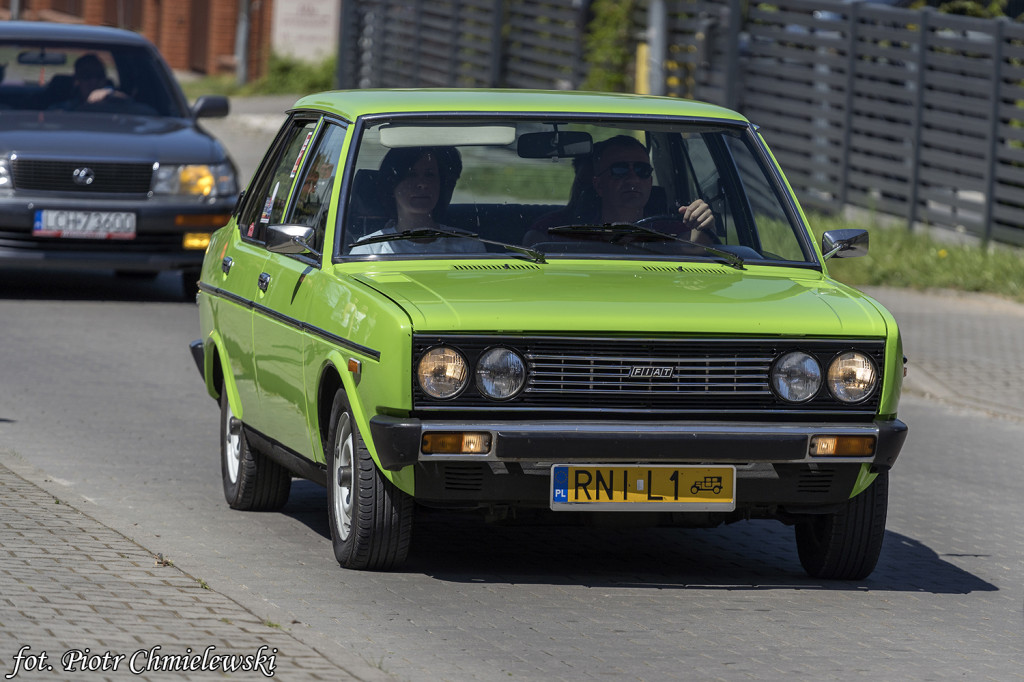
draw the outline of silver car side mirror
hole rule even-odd
[[[312,254],[318,257],[322,255],[309,244],[315,233],[314,228],[300,225],[284,225],[269,225],[266,234],[266,248],[273,253],[292,255],[299,255]]]

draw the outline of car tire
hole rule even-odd
[[[238,421],[233,415],[226,393],[222,391],[221,400],[221,457],[222,479],[225,498],[231,508],[250,511],[267,511],[280,509],[287,503],[291,486],[291,474],[287,469],[258,452],[251,449]]]
[[[875,569],[884,539],[888,500],[889,481],[887,472],[881,472],[867,489],[845,503],[840,511],[830,514],[816,516],[813,520],[796,524],[795,532],[798,553],[802,566],[811,577],[840,580],[863,580]]]
[[[336,559],[343,568],[363,570],[388,570],[399,566],[407,557],[410,545],[414,503],[412,498],[387,479],[378,468],[368,450],[356,424],[344,392],[338,390],[333,403],[327,443],[329,525]]]

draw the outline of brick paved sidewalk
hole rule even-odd
[[[232,677],[240,679],[331,680],[386,679],[386,675],[363,662],[355,662],[358,678],[287,632],[282,626],[266,622],[230,599],[207,588],[202,581],[157,558],[146,549],[22,477],[0,462],[0,675],[18,674],[15,679],[223,679],[225,666],[240,666]],[[160,666],[171,666],[176,672],[163,672]],[[182,662],[192,669],[182,671]]]

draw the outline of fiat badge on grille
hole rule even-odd
[[[671,378],[674,372],[674,368],[669,366],[665,367],[649,366],[632,366],[630,372],[630,377],[641,378]]]

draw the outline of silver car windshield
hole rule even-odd
[[[339,255],[355,258],[431,258],[508,256],[509,251],[489,241],[526,247],[547,258],[632,258],[662,260],[713,260],[741,268],[743,263],[816,263],[806,231],[748,126],[702,121],[646,122],[560,118],[445,118],[444,122],[405,118],[376,122],[362,128],[337,248]]]

